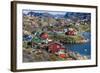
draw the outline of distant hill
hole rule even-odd
[[[68,18],[70,18],[71,19],[75,17],[81,20],[84,20],[85,19],[90,21],[91,19],[91,14],[89,13],[83,13],[71,12],[66,12],[65,16],[63,17]]]
[[[26,15],[31,16],[45,17],[49,17],[57,19],[62,18],[64,18],[75,19],[73,18],[77,19],[75,18],[82,20],[86,19],[88,21],[92,20],[91,19],[91,14],[90,13],[86,13],[72,12],[66,12],[66,14],[64,15],[59,14],[59,11],[58,14],[54,15],[50,13],[40,13],[31,11],[27,13],[28,14],[23,13],[24,16],[28,16]]]

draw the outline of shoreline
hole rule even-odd
[[[85,40],[75,41],[69,41],[71,42],[65,41],[60,41],[61,43],[68,44],[80,44],[89,42],[89,39],[83,39]]]

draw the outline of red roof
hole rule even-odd
[[[43,33],[39,36],[43,39],[47,39],[48,38],[48,34],[47,33]]]
[[[75,35],[75,31],[68,31],[64,34],[69,35]]]
[[[48,46],[50,51],[53,53],[58,52],[61,47],[61,45],[57,43],[52,43],[54,44],[51,44]]]

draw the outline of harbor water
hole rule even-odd
[[[89,39],[89,41],[84,43],[70,44],[65,44],[65,47],[69,49],[74,52],[78,53],[82,55],[91,56],[91,36],[90,32],[84,32],[80,34],[83,34],[81,35],[85,37],[85,39]]]

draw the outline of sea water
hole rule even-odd
[[[91,36],[90,32],[83,32],[82,35],[86,38],[84,39],[89,39],[89,41],[84,43],[71,44],[65,44],[65,47],[74,52],[78,53],[82,55],[91,56]]]

